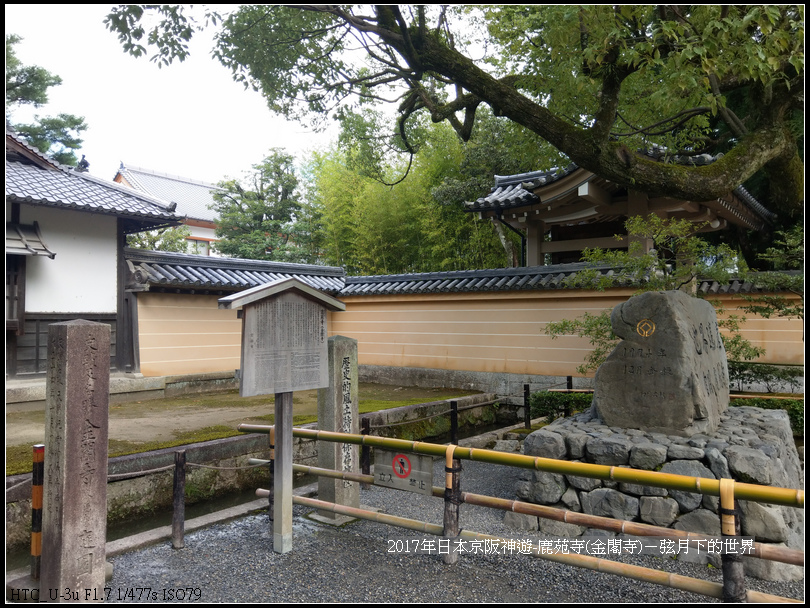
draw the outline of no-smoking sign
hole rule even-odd
[[[413,454],[407,454],[374,449],[374,470],[375,484],[388,487],[431,495],[432,494],[433,458],[429,456]]]

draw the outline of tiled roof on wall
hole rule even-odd
[[[583,263],[531,267],[478,270],[392,275],[382,275],[359,277],[346,277],[345,285],[340,295],[350,296],[367,295],[421,294],[436,293],[506,291],[567,288],[564,281],[587,266]],[[601,271],[608,275],[614,272],[611,267],[602,267]]]
[[[144,287],[162,287],[189,290],[203,289],[229,291],[239,291],[267,283],[282,278],[295,278],[312,287],[333,295],[342,290],[345,273],[342,268],[323,266],[249,260],[149,251],[138,249],[126,248],[124,252],[136,283]]]
[[[294,277],[315,288],[337,297],[356,296],[400,295],[567,289],[566,279],[588,266],[582,263],[529,267],[390,275],[361,276],[347,277],[342,268],[313,265],[294,264],[156,252],[126,248],[125,255],[139,284],[146,288],[160,288],[190,290],[240,291],[282,278]],[[735,279],[725,286],[715,281],[703,280],[698,282],[698,292],[705,295],[752,293],[758,291],[754,284]],[[602,275],[609,276],[616,272],[611,266],[598,267]]]

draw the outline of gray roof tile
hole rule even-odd
[[[349,296],[427,294],[466,292],[566,289],[566,278],[585,268],[585,263],[564,264],[548,266],[394,275],[378,275],[362,277],[346,277],[342,268],[311,265],[306,265],[144,251],[136,249],[125,249],[126,258],[145,272],[147,284],[153,288],[210,289],[235,292],[279,279],[292,277],[336,297]],[[699,281],[698,289],[701,294],[732,294],[758,292],[755,285],[736,280],[725,286],[713,281]],[[604,275],[614,274],[614,268],[604,266],[597,269]]]
[[[169,202],[177,203],[176,213],[181,216],[213,222],[217,221],[217,214],[208,207],[214,202],[212,192],[220,189],[213,184],[158,172],[135,166],[126,166],[122,163],[118,173],[136,189]]]
[[[144,271],[147,283],[152,288],[173,288],[202,290],[209,289],[231,291],[239,291],[279,279],[293,277],[311,286],[333,295],[338,293],[343,286],[344,270],[340,268],[321,266],[258,261],[150,251],[126,248],[125,255],[127,260]]]
[[[34,204],[149,220],[157,224],[178,219],[176,215],[168,210],[166,203],[150,196],[135,192],[112,182],[107,182],[86,174],[65,169],[48,170],[26,163],[11,161],[7,159],[5,191],[7,201]]]
[[[533,205],[540,202],[540,198],[531,191],[537,188],[557,181],[578,169],[577,165],[573,163],[562,169],[556,168],[546,171],[539,171],[506,176],[495,176],[495,183],[489,194],[474,201],[465,202],[464,206],[467,211],[482,212],[497,209],[510,209]],[[769,222],[773,222],[777,216],[768,210],[740,185],[733,192],[747,208],[757,216]],[[704,165],[710,164],[722,155],[715,157],[708,155],[702,155],[696,159],[692,157],[674,157],[675,161],[685,164]],[[739,216],[739,213],[726,203],[729,211]],[[659,158],[660,154],[650,152],[649,156]]]

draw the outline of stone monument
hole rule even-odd
[[[612,329],[622,340],[596,372],[593,405],[594,411],[607,426],[611,426],[687,436],[697,433],[711,434],[717,429],[721,413],[728,409],[729,381],[726,354],[720,335],[715,311],[711,304],[680,291],[644,293],[616,306],[611,315]]]
[[[318,429],[326,431],[359,434],[359,422],[358,411],[359,405],[357,340],[342,336],[333,336],[328,339],[329,367],[329,387],[318,391]],[[318,449],[318,467],[355,473],[359,472],[359,447],[351,444],[331,442],[321,442]],[[320,477],[318,481],[318,495],[321,500],[357,508],[359,504],[359,492],[358,483],[344,480]],[[319,512],[320,517],[335,521],[349,519],[332,512]]]
[[[104,596],[106,527],[107,510],[106,499],[107,478],[110,347],[110,325],[77,320],[49,325],[46,385],[45,464],[42,534],[41,601],[102,601]]]
[[[593,405],[589,410],[554,422],[528,435],[523,446],[525,455],[713,479],[729,478],[744,482],[787,488],[803,488],[803,472],[786,411],[729,406],[727,359],[712,305],[677,291],[645,293],[615,307],[611,316],[612,328],[623,339],[596,373]],[[524,471],[518,483],[517,496],[522,500],[588,514],[719,536],[721,532],[717,497],[697,493],[541,471]],[[743,536],[753,536],[759,542],[783,544],[795,549],[803,549],[804,516],[801,509],[740,500]],[[770,580],[797,580],[803,577],[803,568],[747,556],[743,563],[748,575]],[[560,536],[577,537],[587,530],[582,526],[512,513],[505,520],[511,525]]]

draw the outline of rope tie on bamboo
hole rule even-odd
[[[734,508],[734,492],[735,480],[724,478],[720,480],[720,500],[721,528],[722,534],[728,536],[734,536],[736,532],[735,529],[735,517],[738,513]]]
[[[735,504],[734,498],[735,480],[727,478],[720,478],[720,505],[719,510],[721,521],[721,532],[723,536],[736,536],[736,522],[735,518],[739,515],[739,511],[734,508]],[[742,556],[736,553],[732,553],[725,556],[728,561],[734,562],[738,562],[742,560]]]
[[[460,497],[453,489],[452,476],[454,472],[460,472],[462,468],[459,460],[459,467],[453,467],[453,459],[454,451],[457,446],[449,444],[446,451],[445,476],[445,499],[449,501],[454,505],[457,505],[461,503]]]

